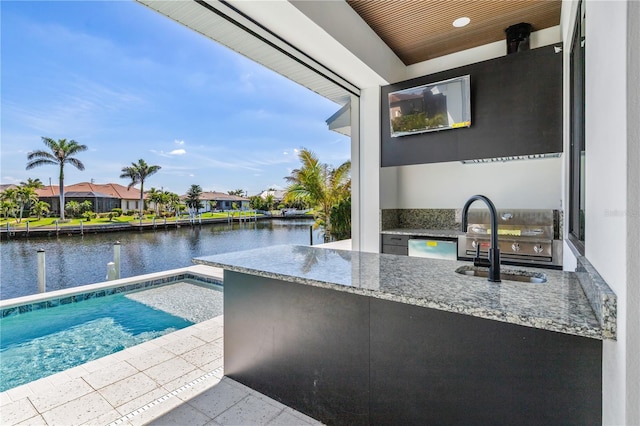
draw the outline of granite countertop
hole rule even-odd
[[[575,273],[533,268],[517,267],[517,269],[543,273],[547,275],[547,283],[535,284],[510,281],[491,283],[484,278],[467,276],[455,273],[455,269],[463,265],[470,266],[469,262],[370,253],[305,246],[295,246],[287,245],[196,258],[192,262],[223,268],[227,270],[352,293],[414,305],[590,338],[603,339],[603,330],[577,278]],[[514,267],[502,265],[503,272]]]
[[[465,235],[464,231],[456,230],[430,229],[404,228],[395,228],[381,231],[381,234],[395,235],[399,235],[420,236],[438,238],[436,237],[456,238],[461,235]]]

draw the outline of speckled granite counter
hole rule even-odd
[[[391,229],[382,231],[381,230],[381,234],[396,235],[423,236],[421,237],[444,238],[456,238],[461,235],[465,235],[465,233],[461,231],[457,230],[429,229],[398,228]]]
[[[470,264],[462,262],[327,249],[305,246],[276,246],[268,248],[196,258],[193,262],[223,268],[227,270],[352,293],[419,306],[596,339],[603,339],[603,330],[590,305],[575,274],[566,272],[531,268],[517,268],[545,273],[549,281],[545,284],[535,284],[507,281],[497,284],[489,282],[483,278],[460,275],[454,272],[457,267]],[[503,272],[510,268],[503,265]]]

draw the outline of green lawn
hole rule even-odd
[[[96,218],[89,221],[85,219],[69,219],[64,223],[59,223],[58,227],[73,226],[80,226],[80,221],[82,221],[84,226],[111,224],[129,223],[130,222],[139,223],[139,219],[130,216],[124,215],[110,220],[107,218]],[[60,219],[54,216],[53,218],[42,218],[40,221],[35,218],[23,218],[21,222],[17,223],[16,219],[12,218],[8,220],[0,219],[0,227],[6,227],[7,221],[12,228],[25,228],[28,221],[30,229],[42,227],[55,227],[55,221]],[[229,216],[227,212],[222,212],[212,213],[202,213],[202,219],[221,218],[225,219]],[[152,223],[154,215],[146,215],[143,219],[143,223]],[[241,216],[239,212],[231,212],[230,217],[237,217]],[[171,217],[167,217],[167,222],[175,221],[175,216]],[[155,223],[162,223],[165,218],[157,218]],[[181,216],[179,220],[186,220],[188,216]],[[258,216],[262,216],[260,213]]]
[[[23,218],[21,222],[17,223],[16,219],[10,218],[8,221],[4,219],[0,220],[0,226],[6,226],[7,222],[13,227],[19,228],[22,227],[26,227],[26,223],[28,222],[30,228],[47,227],[55,227],[55,222],[60,219],[55,217],[53,218],[43,218],[39,220],[36,218]],[[96,218],[89,221],[85,219],[68,219],[63,223],[59,223],[59,227],[68,226],[79,226],[81,220],[84,225],[118,223],[126,223],[133,220],[133,216],[121,216],[110,221],[108,218]]]

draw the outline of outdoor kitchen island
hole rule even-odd
[[[301,246],[277,246],[268,248],[197,258],[193,262],[224,268],[224,375],[328,424],[601,424],[602,389],[601,374],[603,330],[574,274],[553,270],[534,270],[546,274],[547,283],[538,284],[510,281],[491,283],[483,278],[458,274],[454,270],[469,263]]]

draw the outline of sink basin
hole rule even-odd
[[[547,282],[547,277],[544,273],[532,272],[522,270],[510,269],[502,269],[500,276],[502,281],[514,281],[530,283],[543,283]],[[456,273],[464,275],[488,278],[488,269],[474,266],[461,266],[455,270]]]

